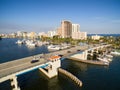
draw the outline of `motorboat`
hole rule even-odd
[[[60,47],[55,45],[50,45],[49,44],[48,49],[53,50],[60,50]]]
[[[113,56],[109,54],[106,54],[106,57],[111,58],[113,58]]]
[[[23,44],[23,41],[19,40],[15,43],[19,44]]]
[[[120,52],[114,51],[112,52],[111,53],[111,54],[116,55],[120,55]]]
[[[27,46],[33,47],[37,46],[36,43],[32,42],[34,41],[27,40],[26,43]]]
[[[108,58],[104,57],[98,57],[97,59],[104,62],[109,63]]]

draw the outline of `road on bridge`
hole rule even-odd
[[[16,72],[24,70],[29,68],[32,67],[42,64],[46,63],[47,62],[49,57],[53,55],[59,54],[64,56],[64,57],[75,53],[79,50],[84,50],[88,48],[84,46],[75,46],[77,47],[72,47],[68,49],[62,50],[57,51],[46,54],[43,55],[44,54],[39,54],[34,56],[37,57],[38,57],[42,55],[44,57],[42,58],[40,58],[39,62],[31,63],[31,60],[33,60],[33,56],[28,57],[20,59],[19,59],[12,61],[4,63],[1,63],[0,66],[0,78],[4,77],[11,74],[16,73]]]

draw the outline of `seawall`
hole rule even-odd
[[[80,87],[82,86],[82,81],[81,81],[75,76],[69,72],[61,68],[59,68],[58,71],[59,73],[64,75],[71,79],[73,81]]]
[[[77,58],[71,57],[68,58],[68,59],[80,62],[90,64],[97,65],[108,66],[109,64],[101,61],[97,61],[89,60],[82,60]]]

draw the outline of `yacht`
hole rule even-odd
[[[48,49],[55,50],[60,50],[60,47],[55,45],[50,45],[49,44]]]
[[[114,51],[112,52],[111,53],[111,54],[116,55],[120,55],[120,52]]]
[[[15,43],[19,44],[23,44],[23,41],[19,40]]]
[[[34,41],[28,40],[26,42],[27,47],[28,46],[33,47],[37,46],[36,43],[32,42]]]
[[[106,57],[111,58],[113,58],[113,56],[109,54],[106,54]]]
[[[104,57],[98,57],[97,59],[104,62],[109,63],[108,58]]]

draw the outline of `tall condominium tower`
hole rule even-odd
[[[85,39],[86,41],[87,37],[87,33],[85,32],[80,32],[80,25],[78,24],[72,24],[72,38],[75,39],[83,39],[81,40]]]
[[[72,36],[72,23],[68,21],[62,21],[61,24],[61,37],[63,38],[67,38]]]
[[[78,24],[72,24],[72,32],[79,32],[80,30],[80,25]]]

